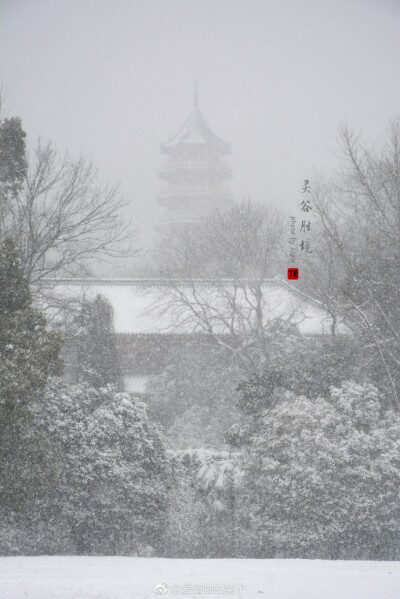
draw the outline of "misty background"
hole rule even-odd
[[[1,0],[0,65],[4,100],[3,116],[20,116],[30,146],[40,137],[53,140],[59,150],[92,158],[104,183],[120,182],[121,191],[129,203],[129,213],[142,232],[138,245],[145,248],[151,244],[153,224],[160,212],[156,199],[160,184],[157,172],[163,161],[158,145],[177,132],[189,114],[193,103],[194,81],[198,81],[200,109],[213,131],[233,146],[229,161],[234,174],[230,186],[236,200],[249,197],[262,202],[274,202],[290,210],[297,203],[303,178],[312,179],[313,169],[329,171],[337,166],[336,139],[339,126],[343,121],[364,132],[373,142],[398,110],[400,91],[400,46],[399,42],[400,2],[387,0],[335,1],[205,0],[117,0],[113,2],[102,0]]]

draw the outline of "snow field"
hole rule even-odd
[[[40,556],[36,557],[0,557],[0,599],[151,599],[160,596],[166,598],[214,599],[218,597],[237,597],[248,599],[400,599],[400,562],[289,560],[226,559],[202,560],[120,557],[59,556],[55,557]],[[211,592],[206,585],[219,585],[219,593]],[[163,593],[154,590],[159,584],[162,588]]]

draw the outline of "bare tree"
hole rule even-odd
[[[343,162],[343,168],[338,177],[329,183],[320,183],[314,194],[314,204],[318,218],[321,246],[314,259],[309,261],[309,284],[314,282],[319,299],[353,324],[354,330],[360,334],[366,350],[373,350],[372,359],[379,362],[382,376],[388,385],[395,406],[400,409],[400,288],[398,282],[400,258],[400,123],[396,119],[389,126],[385,142],[380,150],[370,149],[360,136],[355,134],[346,125],[342,128],[340,138]],[[334,262],[324,262],[330,255]],[[378,368],[372,362],[371,368]]]
[[[343,210],[340,210],[335,201],[335,190],[332,181],[328,181],[316,175],[313,179],[313,206],[317,213],[318,218],[312,222],[312,252],[305,256],[301,264],[301,276],[299,280],[299,287],[305,292],[321,302],[331,319],[331,333],[335,336],[345,319],[348,326],[347,311],[343,302],[342,284],[346,275],[346,270],[344,264],[346,254],[342,255],[342,241],[348,246],[349,240],[352,236],[352,229]],[[340,230],[341,243],[335,243],[332,238],[337,239]]]
[[[99,186],[97,170],[92,163],[80,158],[73,160],[67,155],[61,157],[51,143],[43,144],[39,141],[35,150],[28,158],[24,176],[15,183],[12,176],[6,175],[10,170],[9,150],[13,143],[4,144],[1,150],[5,166],[2,170],[0,214],[0,236],[11,235],[17,243],[23,267],[31,283],[39,284],[48,277],[88,274],[88,266],[94,257],[108,258],[133,255],[132,243],[135,233],[120,211],[127,205],[122,199],[117,187]]]
[[[271,311],[268,295],[274,290],[270,280],[283,271],[284,218],[278,210],[247,202],[232,207],[225,211],[213,213],[202,221],[191,225],[178,224],[167,231],[161,239],[155,253],[156,275],[166,282],[160,293],[157,309],[167,311],[175,327],[201,334],[206,342],[216,343],[224,350],[252,367],[259,366],[265,356],[271,337],[283,320],[280,311]],[[275,290],[280,283],[276,281]]]

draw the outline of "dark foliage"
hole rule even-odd
[[[66,360],[68,364],[67,373],[72,382],[77,383],[84,382],[96,389],[112,385],[121,390],[123,386],[113,324],[113,313],[111,305],[99,294],[94,301],[85,300],[81,302],[79,312],[72,323],[71,327],[66,332]]]
[[[45,317],[33,307],[28,283],[22,271],[14,243],[9,239],[2,242],[0,249],[0,460],[1,502],[16,509],[25,503],[43,483],[51,460],[49,453],[49,444],[43,437],[32,435],[30,426],[32,421],[31,406],[44,387],[49,376],[60,373],[62,364],[59,358],[61,339],[57,334],[48,330]]]

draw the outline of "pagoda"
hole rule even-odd
[[[161,151],[167,158],[166,162],[159,174],[166,183],[158,198],[158,202],[168,210],[163,222],[189,222],[198,221],[203,216],[218,208],[222,208],[230,202],[231,198],[230,192],[223,184],[232,177],[230,168],[224,163],[223,157],[230,153],[230,145],[214,134],[206,122],[198,106],[197,84],[195,88],[193,109],[182,128],[172,137],[160,145]]]

